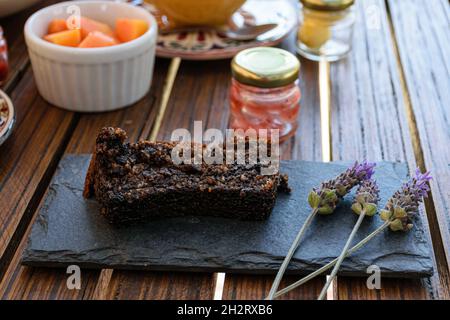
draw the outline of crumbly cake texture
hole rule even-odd
[[[111,223],[120,224],[145,220],[152,217],[180,216],[185,215],[216,216],[249,220],[262,220],[267,218],[273,209],[278,191],[289,192],[287,176],[279,174],[261,175],[261,164],[250,165],[230,164],[174,164],[171,158],[171,152],[178,142],[160,142],[140,141],[136,143],[128,143],[125,131],[119,128],[108,127],[102,129],[97,138],[95,150],[86,177],[84,194],[86,198],[94,196],[101,206],[101,212]]]

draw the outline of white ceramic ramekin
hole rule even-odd
[[[134,103],[141,99],[149,90],[153,72],[157,34],[157,24],[153,16],[144,9],[124,3],[105,1],[70,1],[56,4],[38,11],[29,18],[25,26],[25,37],[37,86],[42,97],[50,103],[65,109],[83,112],[99,112],[117,109]],[[75,8],[79,8],[81,15],[94,19],[114,26],[116,18],[133,18],[146,20],[150,26],[148,31],[140,37],[130,42],[110,47],[96,48],[75,48],[56,45],[41,39],[46,33],[49,22],[55,18],[68,18]]]

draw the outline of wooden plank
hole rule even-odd
[[[98,276],[98,272],[88,271],[81,271],[81,289],[68,290],[66,283],[68,275],[61,269],[32,268],[20,266],[20,257],[26,243],[26,236],[21,243],[18,250],[10,264],[5,276],[0,283],[0,300],[10,300],[14,299],[23,300],[47,300],[64,299],[79,300],[93,295],[95,286]]]
[[[74,114],[54,108],[45,103],[39,96],[36,89],[31,71],[28,67],[28,58],[22,32],[24,23],[30,14],[40,8],[54,1],[44,1],[27,10],[10,17],[2,19],[0,22],[4,29],[9,44],[10,74],[2,88],[10,94],[16,109],[16,124],[11,137],[3,146],[0,155],[0,205],[2,209],[0,213],[0,281],[3,276],[10,261],[31,218],[33,210],[36,208],[56,165],[58,159],[63,151],[77,118]],[[18,89],[15,93],[10,91],[17,85]],[[24,76],[24,80],[19,85],[19,80]]]
[[[421,1],[416,0],[400,1],[393,1],[388,2],[400,60],[402,65],[402,73],[407,91],[407,114],[413,136],[413,142],[416,149],[416,156],[421,167],[432,171],[434,178],[431,183],[432,196],[427,205],[427,210],[440,279],[440,297],[450,299],[450,191],[449,187],[450,183],[450,119],[449,115],[450,97],[450,35],[449,31],[450,21],[450,7],[448,1],[443,0]]]
[[[202,121],[203,125],[202,129],[213,128],[223,129],[227,127],[229,114],[228,111],[228,93],[230,78],[230,71],[229,60],[222,60],[220,61],[207,61],[201,62],[183,61],[180,68],[169,102],[166,114],[158,135],[158,139],[163,140],[169,140],[174,129],[181,128],[186,128],[192,132],[194,128],[194,121]]]
[[[331,65],[332,99],[331,113],[332,117],[332,160],[345,160],[366,159],[374,161],[383,160],[407,162],[412,172],[415,168],[416,163],[405,111],[405,102],[402,95],[400,76],[397,71],[397,66],[384,1],[380,0],[357,1],[357,22],[355,27],[354,46],[353,50],[347,59]],[[338,296],[342,299],[357,297],[371,299],[379,299],[383,297],[405,297],[421,299],[432,297],[436,291],[436,287],[430,292],[428,282],[404,280],[391,281],[382,279],[382,291],[369,291],[366,286],[366,279],[349,279],[340,277],[338,281]],[[421,214],[426,222],[426,216],[422,207]]]
[[[250,275],[232,275],[226,274],[223,299],[230,300],[264,300],[267,296],[274,280],[274,276]],[[277,299],[284,300],[313,300],[317,298],[325,282],[324,277],[319,277],[312,280],[304,285],[289,292]],[[280,283],[280,289],[298,280],[298,275],[297,277],[286,275]]]
[[[37,206],[51,176],[59,158],[63,151],[77,118],[73,113],[54,108],[45,102],[39,95],[35,86],[32,73],[28,70],[22,82],[18,86],[11,96],[16,109],[16,124],[11,136],[2,146],[0,157],[0,205],[1,209],[0,214],[0,279],[3,273],[7,263],[18,244],[34,210]]]
[[[16,124],[11,137],[2,147],[2,151],[0,155],[0,203],[3,209],[0,214],[0,280],[4,271],[6,259],[11,257],[7,251],[8,244],[13,251],[20,239],[20,233],[24,227],[19,225],[23,216],[25,224],[30,218],[27,210],[35,207],[44,189],[39,187],[45,185],[55,165],[55,160],[61,152],[60,144],[65,143],[67,136],[76,119],[73,114],[52,108],[47,105],[42,108],[36,106],[42,103],[34,85],[31,72],[26,69],[28,62],[24,40],[22,35],[23,25],[30,14],[43,6],[56,1],[44,1],[44,2],[20,13],[1,20],[9,44],[10,70],[9,76],[2,88],[8,92],[12,90],[22,76],[27,77],[20,87],[21,94],[13,93],[11,97],[16,109]],[[41,123],[48,123],[48,126],[42,126]],[[17,227],[19,232],[14,236]]]
[[[366,279],[357,278],[339,277],[337,281],[338,293],[339,299],[344,300],[422,300],[429,299],[430,297],[427,291],[422,289],[422,281],[415,279],[382,279],[381,286],[381,290],[368,290],[364,284]],[[414,289],[418,287],[418,291]]]
[[[0,284],[0,298],[7,299],[22,299],[26,298],[37,299],[88,299],[93,297],[99,276],[99,271],[82,270],[82,290],[68,290],[66,284],[67,276],[64,269],[47,269],[22,267],[19,263],[21,254],[25,246],[30,227],[29,226],[27,232],[23,237],[19,247],[10,263],[3,280]],[[152,88],[149,94],[142,100],[131,107],[113,112],[97,114],[86,114],[81,116],[68,145],[66,153],[90,153],[94,147],[96,135],[102,126],[120,126],[127,131],[131,140],[135,140],[147,136],[156,114],[168,65],[167,60],[157,60]],[[164,282],[165,276],[154,274],[154,281]],[[19,87],[17,90],[22,94],[27,93]],[[176,284],[172,281],[170,285],[176,288]],[[187,281],[183,281],[183,287]],[[51,108],[55,111],[60,109]]]
[[[132,299],[147,300],[151,299],[178,300],[187,300],[210,299],[212,298],[214,287],[213,276],[200,273],[159,272],[139,272],[121,271],[115,270],[106,297],[108,299]]]

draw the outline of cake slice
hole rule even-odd
[[[125,131],[119,128],[103,128],[97,138],[95,150],[86,177],[84,197],[94,196],[101,206],[101,213],[111,222],[117,224],[144,220],[148,218],[186,215],[215,216],[248,220],[263,220],[269,216],[274,206],[278,190],[288,190],[286,177],[279,174],[261,175],[261,164],[206,164],[203,160],[202,164],[176,164],[172,161],[171,152],[178,142],[160,142],[140,141],[136,143],[128,143]]]

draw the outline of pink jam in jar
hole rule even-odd
[[[8,74],[8,61],[7,48],[6,41],[3,35],[3,30],[1,26],[0,27],[0,86],[6,78]]]
[[[282,49],[263,47],[259,47],[245,50],[236,55],[232,63],[232,71],[233,77],[230,91],[231,125],[233,129],[279,129],[280,141],[285,140],[294,134],[298,126],[297,121],[300,105],[300,90],[298,84],[298,79],[300,64],[297,58],[290,53]]]

